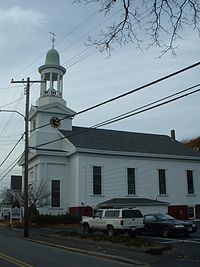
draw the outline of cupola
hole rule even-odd
[[[45,64],[41,66],[38,70],[41,75],[41,80],[44,81],[44,80],[47,82],[41,84],[40,96],[42,97],[49,96],[53,96],[57,97],[62,98],[63,94],[63,77],[66,71],[66,69],[60,65],[60,60],[58,51],[54,47],[48,51],[46,55],[46,57]]]

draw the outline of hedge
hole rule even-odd
[[[79,223],[81,221],[81,217],[80,216],[76,216],[72,214],[68,213],[67,214],[59,215],[32,215],[31,218],[31,223],[34,223],[39,225],[46,224],[70,224]]]

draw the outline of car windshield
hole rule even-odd
[[[156,214],[156,218],[160,220],[173,220],[175,219],[171,216],[167,214]]]

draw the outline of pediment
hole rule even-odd
[[[73,116],[77,113],[76,112],[69,108],[65,106],[63,106],[58,103],[51,103],[46,105],[40,106],[31,106],[29,119],[31,120],[38,112],[43,113],[52,113],[56,114],[69,115]]]

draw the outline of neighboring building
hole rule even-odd
[[[21,219],[22,212],[20,208],[15,206],[16,203],[17,205],[17,201],[15,195],[16,194],[21,193],[22,189],[22,176],[16,175],[11,175],[10,189],[5,189],[4,195],[2,199],[0,199],[0,220]]]
[[[11,175],[11,177],[10,190],[14,192],[21,192],[22,190],[22,176],[18,175]]]
[[[63,98],[63,76],[66,70],[60,64],[58,52],[53,48],[48,51],[45,64],[39,68],[42,80],[46,80],[46,83],[41,83],[40,97],[30,111],[30,122],[31,126],[29,164],[29,183],[45,181],[51,193],[51,204],[39,212],[53,214],[64,213],[70,210],[87,210],[89,206],[95,208],[101,203],[115,198],[122,199],[126,198],[154,200],[154,204],[159,202],[166,210],[166,205],[161,203],[169,203],[169,210],[178,218],[195,217],[200,217],[200,153],[189,148],[175,140],[174,131],[171,137],[161,135],[88,128],[82,127],[72,127],[72,120],[76,113],[66,106],[66,102]],[[22,167],[24,162],[22,157],[19,163]]]
[[[143,214],[152,213],[157,213],[161,212],[167,213],[168,211],[168,203],[161,201],[142,198],[137,197],[131,198],[125,197],[127,198],[114,198],[104,202],[97,205],[98,208],[125,208],[123,207],[129,208],[136,207],[140,209]]]

